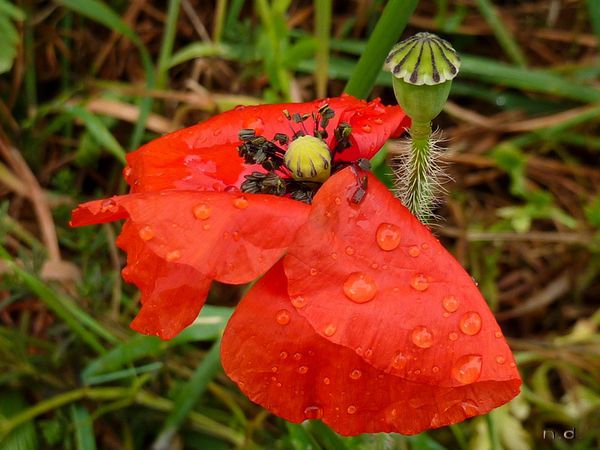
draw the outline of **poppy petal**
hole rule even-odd
[[[368,103],[350,96],[345,96],[309,102],[252,106],[241,106],[218,115],[194,126],[179,130],[152,141],[126,156],[128,164],[123,173],[133,192],[154,192],[168,189],[221,191],[230,186],[240,187],[245,175],[264,169],[256,165],[245,165],[237,150],[240,141],[238,135],[241,129],[254,129],[258,135],[271,139],[280,132],[291,137],[294,132],[306,129],[311,134],[316,124],[310,115],[302,124],[290,122],[284,117],[284,109],[290,114],[311,115],[326,104],[336,113],[326,127],[329,136],[327,142],[331,145],[334,138],[334,130],[342,120],[354,127],[350,140],[352,146],[339,155],[339,160],[353,160],[359,157],[370,158],[392,134],[400,132],[407,126],[408,119],[399,106],[383,107],[378,100]]]
[[[133,194],[85,203],[74,209],[71,224],[77,226],[98,223],[124,218],[130,218],[147,248],[159,258],[182,265],[186,265],[207,277],[226,283],[237,284],[249,282],[261,275],[280,259],[292,241],[297,230],[306,219],[309,209],[308,205],[294,200],[268,195],[221,192],[166,191],[158,193],[145,193]],[[105,207],[110,204],[110,211]]]
[[[122,272],[123,277],[127,282],[135,284],[141,290],[141,309],[131,324],[131,328],[143,334],[156,335],[165,340],[171,339],[194,321],[198,315],[208,293],[212,281],[205,277],[189,266],[170,262],[155,255],[146,245],[134,223],[128,220],[124,225],[121,233],[117,241],[118,246],[127,253],[127,265]]]
[[[318,333],[332,342],[349,348],[376,368],[412,381],[439,386],[457,387],[477,382],[507,381],[512,385],[520,378],[511,352],[492,313],[471,278],[439,242],[372,174],[368,174],[368,191],[362,202],[358,205],[349,201],[357,187],[356,175],[348,168],[331,177],[315,196],[307,223],[301,228],[284,261],[292,302]]]
[[[427,383],[427,378],[417,383],[385,372],[369,364],[352,350],[334,343],[316,333],[312,326],[291,305],[285,288],[287,281],[281,263],[277,263],[250,291],[237,307],[226,328],[222,343],[222,364],[228,375],[250,399],[289,421],[297,423],[307,419],[320,419],[342,435],[354,435],[367,432],[396,432],[412,434],[458,422],[475,415],[482,414],[513,397],[518,392],[519,380],[514,379],[509,382],[481,381],[455,387]],[[354,325],[365,332],[358,317]]]

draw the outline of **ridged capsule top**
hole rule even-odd
[[[386,65],[395,77],[413,85],[437,85],[453,79],[457,74],[461,63],[458,55],[450,43],[434,34],[426,32],[421,32],[393,46],[386,60]]]

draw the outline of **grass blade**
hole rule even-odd
[[[318,43],[316,54],[316,65],[315,74],[317,97],[322,98],[326,96],[327,91],[328,71],[330,47],[330,34],[332,15],[332,0],[316,0],[315,5],[315,36]]]
[[[70,409],[71,415],[71,419],[73,424],[75,436],[75,445],[78,450],[96,450],[95,438],[93,428],[93,423],[89,413],[83,405],[79,404],[72,404]]]
[[[163,89],[166,84],[170,62],[172,55],[180,8],[181,0],[170,0],[168,6],[167,18],[157,65],[156,87],[159,89]]]
[[[417,6],[418,0],[390,0],[385,7],[363,52],[345,88],[345,92],[359,98],[366,98],[374,85],[386,57],[390,49],[399,39],[410,17]]]

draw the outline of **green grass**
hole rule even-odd
[[[541,0],[522,7],[516,2],[429,0],[417,1],[374,1],[358,12],[362,2],[263,0],[220,0],[197,10],[193,21],[179,0],[148,2],[138,10],[133,1],[61,0],[44,10],[36,3],[17,1],[16,6],[0,0],[0,27],[9,38],[0,52],[0,395],[0,449],[104,449],[115,443],[127,450],[152,448],[221,449],[460,450],[592,449],[600,446],[600,312],[597,301],[600,284],[600,204],[598,46],[589,41],[600,38],[600,14],[597,1],[563,3],[560,15],[552,23]],[[219,341],[240,289],[215,288],[196,323],[168,343],[132,332],[127,326],[138,310],[139,292],[119,279],[124,257],[114,245],[119,226],[69,228],[69,212],[78,202],[125,192],[121,175],[126,153],[159,134],[148,125],[157,118],[176,126],[190,125],[239,103],[304,100],[347,92],[363,98],[381,96],[386,103],[393,102],[390,75],[380,70],[388,50],[398,39],[423,29],[424,23],[451,41],[464,61],[450,98],[454,105],[435,122],[447,133],[445,158],[451,178],[434,231],[477,280],[515,352],[524,383],[522,396],[486,416],[409,438],[395,433],[342,437],[320,422],[289,424],[248,401],[220,369]],[[43,201],[50,210],[61,259],[73,265],[50,278],[43,269],[51,250],[42,230],[49,225],[35,214],[23,169],[10,156],[10,147],[19,151],[40,185]],[[134,108],[137,117],[125,121],[117,110],[94,112],[87,105],[97,99],[113,100]],[[389,180],[391,154],[399,147],[392,142],[374,159],[374,173]],[[577,439],[544,439],[544,430],[560,434],[575,429]],[[116,35],[105,59],[96,66],[98,51],[108,45]]]

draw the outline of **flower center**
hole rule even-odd
[[[285,164],[290,171],[293,178],[297,181],[312,181],[321,183],[327,180],[331,173],[331,154],[329,149],[325,142],[314,136],[307,135],[299,137],[291,142],[284,157]]]

